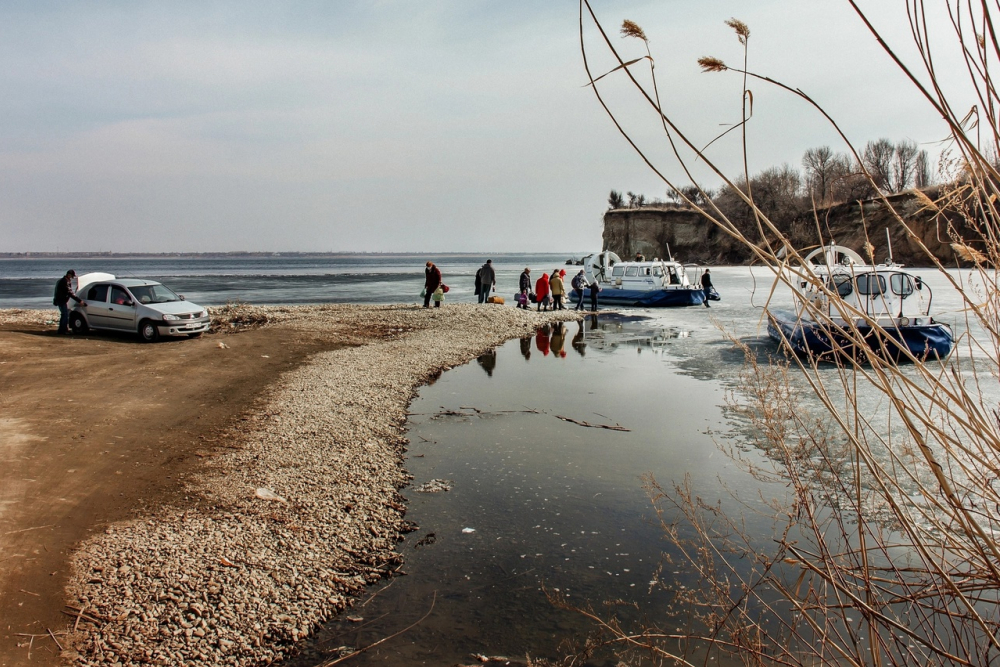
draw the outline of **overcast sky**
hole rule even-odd
[[[234,2],[30,2],[0,4],[0,251],[422,251],[590,251],[600,247],[601,217],[611,188],[663,198],[665,191],[618,134],[587,87],[579,47],[576,1],[379,0],[260,3]],[[695,59],[711,54],[738,65],[742,50],[724,20],[736,16],[751,26],[750,68],[800,87],[828,107],[854,141],[913,139],[934,153],[944,129],[882,53],[843,0],[594,1],[594,8],[625,55],[639,56],[642,43],[617,37],[623,18],[639,22],[650,38],[665,108],[699,141],[707,141],[739,117],[740,81],[732,74],[700,74]],[[755,113],[749,129],[751,171],[786,162],[798,167],[805,148],[824,144],[843,149],[814,113],[785,94],[754,84]],[[648,116],[612,75],[604,91],[671,177],[678,174]],[[878,0],[876,18],[898,44],[905,45],[903,1]],[[741,162],[736,134],[710,148],[710,157],[735,170]],[[596,72],[609,62],[591,27],[586,29]]]

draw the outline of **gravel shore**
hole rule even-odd
[[[195,664],[262,665],[278,660],[323,622],[344,609],[365,586],[391,574],[402,563],[394,548],[403,533],[414,528],[406,522],[400,489],[410,481],[402,462],[407,407],[418,387],[452,366],[464,363],[508,339],[529,334],[546,322],[577,319],[573,312],[537,313],[508,307],[459,305],[428,309],[411,306],[365,306],[247,307],[213,312],[221,331],[257,326],[287,327],[332,337],[350,347],[320,353],[264,390],[259,409],[234,426],[226,444],[206,459],[205,470],[186,490],[190,505],[167,508],[114,525],[81,545],[75,556],[66,598],[80,611],[66,656],[81,665]]]

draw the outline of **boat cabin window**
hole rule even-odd
[[[850,274],[838,273],[831,276],[830,288],[836,290],[840,297],[844,298],[850,295],[854,291]]]
[[[637,275],[638,267],[634,266],[631,266],[627,267],[625,272],[625,276],[635,276]]]
[[[87,301],[100,302],[106,302],[109,289],[109,285],[104,284],[102,285],[95,285],[89,289],[85,298]]]
[[[885,277],[877,274],[871,273],[867,274],[858,275],[856,279],[858,292],[863,295],[879,295],[885,293],[886,289]]]
[[[651,267],[642,267],[640,271],[641,275],[649,276],[652,275],[652,271]]]
[[[612,276],[620,277],[620,276],[624,275],[625,267],[619,266],[615,266],[612,270]]]
[[[911,295],[914,289],[913,283],[910,276],[901,273],[891,274],[890,281],[890,286],[893,293],[905,297]]]
[[[661,277],[663,275],[662,268],[658,266],[654,266],[652,270],[653,272],[652,276],[653,275],[657,277]]]

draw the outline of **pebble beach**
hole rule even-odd
[[[578,319],[572,311],[540,313],[506,307],[451,304],[439,309],[402,306],[225,307],[212,311],[218,332],[237,331],[249,327],[284,327],[336,339],[344,347],[320,353],[261,391],[256,410],[235,420],[225,440],[205,461],[198,475],[185,481],[188,502],[181,506],[163,506],[112,525],[82,543],[74,553],[65,602],[77,612],[63,641],[65,659],[79,665],[207,664],[258,665],[276,663],[326,620],[348,608],[366,586],[406,568],[395,548],[401,535],[416,528],[405,520],[405,499],[400,492],[411,481],[403,465],[407,408],[417,389],[451,367],[462,364],[510,338],[529,335],[546,322]],[[6,321],[46,321],[47,314],[36,311],[5,312]],[[218,335],[219,353],[224,355],[227,335]]]

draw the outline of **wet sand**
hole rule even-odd
[[[288,653],[322,621],[344,609],[361,589],[400,566],[394,546],[407,526],[397,490],[408,481],[401,464],[406,408],[416,388],[445,369],[554,318],[509,308],[450,305],[444,308],[329,306],[259,309],[235,314],[237,322],[270,319],[268,326],[183,340],[144,346],[125,336],[56,337],[45,323],[52,313],[0,311],[0,446],[5,464],[0,477],[0,665],[22,665],[29,664],[181,664],[262,664]]]

